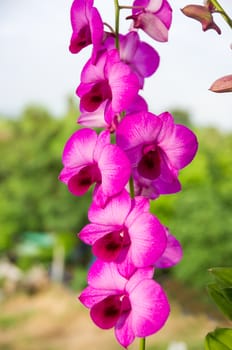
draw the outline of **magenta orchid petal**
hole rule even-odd
[[[167,241],[165,231],[163,227],[157,219],[149,213],[144,213],[138,217],[134,220],[133,224],[129,228],[129,234],[131,241],[131,252],[133,264],[137,267],[142,267],[152,265],[158,260],[163,253],[166,247]],[[129,215],[134,215],[133,210]]]
[[[97,59],[98,53],[98,49],[99,51],[103,38],[103,32],[104,34],[103,27],[103,23],[100,15],[98,11],[94,6],[91,10],[91,13],[89,21],[91,34],[93,46],[92,56],[91,59],[93,63],[95,63]]]
[[[151,0],[149,1],[145,1],[147,2],[146,9],[147,10],[152,12],[156,12],[160,10],[161,6],[162,6],[163,0]]]
[[[120,46],[120,57],[122,61],[128,65],[137,76],[139,80],[140,88],[142,88],[144,84],[144,78],[148,77],[154,73],[157,69],[159,65],[159,56],[157,52],[153,47],[146,43],[139,40],[138,32],[132,31],[127,34],[119,36]],[[109,36],[105,41],[105,45],[108,50],[112,50],[115,46],[115,39],[113,36]]]
[[[99,50],[103,37],[103,25],[102,20],[98,11],[93,5],[93,0],[88,0],[84,1],[80,0],[74,0],[71,9],[71,22],[73,31],[70,42],[69,50],[73,53],[77,53],[90,44],[93,44],[93,48],[92,59],[94,62],[96,59],[98,49]]]
[[[93,287],[99,289],[103,289],[112,290],[112,294],[121,293],[122,289],[123,291],[126,283],[127,283],[127,279],[122,276],[118,273],[117,265],[113,263],[106,263],[99,260],[96,260],[91,267],[88,274],[88,284]]]
[[[148,110],[148,106],[145,100],[139,95],[137,95],[134,100],[133,102],[126,111],[126,115],[129,114],[135,114],[137,112],[143,112],[143,111],[147,112]]]
[[[136,66],[136,70],[138,71],[140,75],[144,77],[148,77],[155,73],[155,72],[158,68],[160,60],[159,55],[150,45],[144,42],[141,42],[139,48],[135,54],[133,58],[133,66]],[[137,33],[135,32],[130,32],[133,33]]]
[[[120,227],[113,225],[104,225],[96,224],[92,223],[94,224],[88,224],[82,228],[82,230],[78,233],[78,237],[84,242],[87,244],[91,245],[95,244],[95,242],[111,232],[117,231],[121,228]]]
[[[138,283],[134,289],[130,292],[131,312],[131,321],[135,336],[140,337],[146,337],[156,332],[162,328],[166,321],[169,315],[170,311],[168,300],[165,294],[160,285],[153,280],[148,279],[144,279]]]
[[[150,266],[147,266],[149,267],[138,269],[137,268],[133,275],[129,278],[127,283],[126,286],[126,290],[129,294],[132,293],[132,292],[141,281],[142,280],[152,279],[154,274],[154,267]]]
[[[177,169],[182,169],[191,162],[195,155],[198,147],[198,143],[196,137],[192,131],[183,125],[174,124],[174,120],[170,113],[165,113],[159,116],[163,122],[163,128],[159,136],[160,142],[159,141],[160,146],[168,156],[173,167]],[[165,131],[167,133],[165,136]]]
[[[79,196],[81,196],[86,193],[92,184],[96,182],[100,182],[101,180],[101,175],[99,170],[96,164],[92,164],[87,166],[83,168],[76,174],[70,177],[67,184],[68,186],[69,191],[73,194]]]
[[[125,110],[132,103],[138,92],[139,88],[139,82],[137,77],[130,69],[126,64],[120,62],[114,64],[111,68],[109,75],[109,84],[111,88],[112,94],[112,108],[115,112],[119,112]]]
[[[120,295],[112,295],[114,296],[109,296],[100,302],[96,304],[91,308],[90,315],[92,319],[95,323],[98,326],[103,329],[109,329],[113,327],[114,327],[120,316],[122,303],[120,299]]]
[[[132,16],[129,16],[128,19],[133,19],[133,28],[140,28],[146,32],[151,38],[160,42],[164,42],[168,40],[168,31],[170,27],[172,19],[172,10],[169,4],[166,0],[160,1],[152,0],[148,1],[140,0],[135,0],[133,4],[134,7],[132,11]]]
[[[68,168],[69,167],[65,168],[65,166],[61,171],[59,175],[59,180],[63,182],[67,185],[71,177],[75,176],[83,167],[84,169],[84,165],[82,165],[78,167]]]
[[[115,335],[118,342],[125,348],[126,348],[133,342],[135,338],[135,334],[133,330],[132,321],[132,315],[130,314],[123,314],[119,319],[115,327]]]
[[[129,195],[127,191],[123,190],[120,194],[112,198],[108,203],[105,208],[99,207],[94,201],[91,205],[88,212],[88,216],[89,220],[93,223],[110,226],[114,225],[118,227],[122,226],[130,210],[131,204],[131,200]]]
[[[107,102],[106,100],[104,104],[103,102],[94,112],[89,112],[85,111],[81,113],[78,119],[78,124],[88,127],[105,128],[109,127],[108,126],[107,122],[105,121],[104,114]]]
[[[88,308],[91,308],[96,304],[100,302],[106,298],[111,294],[112,294],[112,289],[101,289],[95,288],[91,286],[87,286],[80,294],[78,297],[78,298],[81,302],[84,305]]]
[[[86,10],[88,13],[93,4],[93,0],[84,1],[78,0],[74,0],[74,1],[71,7],[71,12],[70,14],[71,18],[71,22],[73,31],[70,43],[70,47],[69,48],[72,53],[77,53],[83,48],[91,43],[91,36],[90,29],[88,24],[88,20],[86,14]]]
[[[155,16],[151,13],[147,12],[138,16],[138,20],[134,23],[135,28],[140,28],[142,29],[153,39],[160,42],[164,42],[168,41],[168,30],[164,23],[162,22],[158,16]]]
[[[165,25],[169,30],[172,22],[172,9],[168,1],[167,0],[163,0],[162,2],[162,6],[159,9],[156,14]],[[151,1],[156,1],[154,0],[153,0]]]
[[[74,132],[67,142],[64,148],[63,154],[62,161],[65,166],[69,168],[77,167],[81,165],[91,163],[93,160],[93,150],[95,149],[97,140],[97,136],[96,132],[90,129],[84,128],[86,129],[81,129]]]
[[[168,229],[166,229],[167,239],[167,246],[164,252],[161,257],[157,262],[156,260],[155,266],[158,268],[169,268],[177,264],[182,259],[183,253],[181,245],[179,241],[172,235],[170,233]]]
[[[93,158],[96,163],[101,156],[102,150],[103,152],[104,147],[110,144],[110,135],[109,131],[102,131],[98,136],[97,143],[96,141],[96,146],[93,153]]]
[[[104,193],[109,196],[112,196],[120,192],[128,182],[131,172],[130,163],[126,155],[120,148],[115,145],[106,145],[103,150],[100,158],[98,164],[101,171],[102,177],[102,188]]]
[[[119,146],[126,151],[144,144],[144,143],[148,143],[157,138],[159,134],[162,127],[162,121],[149,112],[141,112],[139,113],[131,114],[127,116],[122,120],[117,129],[116,134],[116,141]]]

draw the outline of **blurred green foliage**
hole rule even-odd
[[[209,279],[207,270],[213,266],[231,266],[232,238],[232,153],[232,133],[224,134],[213,128],[199,128],[194,130],[197,135],[199,143],[199,149],[196,157],[190,165],[180,173],[180,180],[182,184],[182,191],[175,195],[162,196],[151,204],[152,210],[160,219],[180,241],[182,243],[184,254],[182,261],[175,267],[172,270],[173,275],[190,286],[203,288]]]
[[[0,119],[0,143],[1,151],[0,174],[0,220],[1,224],[0,247],[0,254],[7,253],[13,256],[15,249],[15,245],[23,239],[25,231],[53,233],[70,250],[70,241],[79,244],[76,234],[87,220],[87,212],[91,199],[90,194],[82,198],[73,197],[67,190],[66,186],[58,180],[59,173],[62,168],[61,156],[64,145],[69,136],[78,128],[76,122],[78,111],[70,100],[68,112],[63,118],[57,119],[52,116],[42,107],[32,106],[27,107],[20,117],[16,119]]]
[[[66,252],[72,264],[73,249],[80,244],[75,234],[87,223],[87,211],[91,201],[90,193],[83,197],[78,198],[70,194],[65,185],[57,180],[58,175],[62,167],[61,157],[63,148],[66,141],[73,132],[79,128],[76,122],[78,111],[70,99],[67,114],[59,119],[55,118],[46,110],[37,106],[29,106],[18,119],[0,119],[0,143],[1,151],[0,174],[0,220],[1,224],[0,247],[0,254],[11,254],[25,232],[46,232],[60,236],[65,243],[67,237]],[[182,170],[180,174],[182,185],[182,190],[179,194],[163,196],[151,203],[152,210],[160,219],[181,242],[184,248],[184,257],[181,263],[172,269],[171,273],[190,286],[203,287],[207,281],[207,269],[213,266],[227,266],[231,265],[232,242],[231,238],[232,228],[232,133],[224,134],[214,128],[198,128],[194,130],[199,138],[199,150],[195,159],[187,168]],[[172,112],[178,121],[191,126],[190,119],[187,112],[178,109]]]

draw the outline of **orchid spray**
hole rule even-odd
[[[104,23],[98,10],[94,5],[93,0],[74,0],[71,9],[71,22],[73,31],[69,48],[72,53],[77,53],[89,45],[93,46],[91,56],[82,69],[80,80],[76,93],[80,100],[80,115],[78,122],[82,127],[71,136],[65,145],[62,160],[64,166],[58,178],[66,184],[69,191],[76,196],[83,196],[93,184],[92,203],[88,212],[89,223],[78,234],[79,239],[91,246],[95,260],[90,268],[87,279],[88,285],[79,295],[80,302],[90,309],[90,315],[94,323],[102,329],[114,328],[117,341],[126,349],[136,337],[141,338],[140,349],[145,349],[145,338],[159,331],[164,325],[169,315],[170,307],[167,296],[160,284],[155,281],[154,275],[155,269],[171,267],[179,262],[182,257],[182,250],[179,242],[150,210],[150,200],[154,200],[164,194],[172,194],[182,190],[178,177],[179,171],[191,162],[197,152],[197,139],[193,132],[185,126],[176,124],[171,114],[165,111],[158,116],[150,112],[146,101],[139,94],[145,83],[145,78],[150,77],[158,70],[160,59],[158,52],[150,45],[140,39],[140,30],[156,41],[167,42],[172,19],[172,9],[167,0],[136,0],[130,5],[119,5],[118,0],[114,0],[115,18],[114,28]],[[130,29],[127,34],[120,33],[120,12],[125,9],[132,12],[126,19],[131,21]]]

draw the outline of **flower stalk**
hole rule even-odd
[[[220,13],[223,18],[225,21],[230,27],[232,30],[232,20],[229,15],[228,15],[224,9],[219,3],[217,0],[209,0],[209,5],[212,5],[214,9],[214,12],[216,12]]]
[[[114,0],[115,12],[115,46],[119,51],[119,31],[120,15],[120,8],[118,0]]]
[[[145,350],[146,344],[146,338],[141,338],[140,341],[139,346],[139,350]]]

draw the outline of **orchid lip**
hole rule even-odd
[[[153,180],[159,177],[161,172],[161,160],[159,147],[155,148],[152,144],[152,146],[148,146],[144,147],[143,152],[144,153],[141,159],[138,164],[138,171],[140,175],[148,179]]]
[[[118,231],[110,232],[101,238],[97,240],[93,246],[93,251],[94,255],[95,255],[102,260],[108,262],[117,260],[117,259],[122,251],[123,250],[129,247],[131,243],[127,230],[122,230]]]

